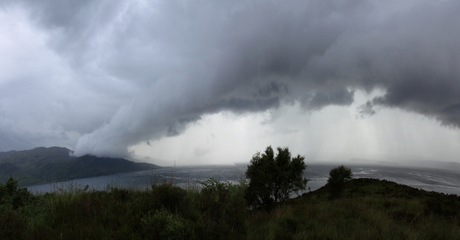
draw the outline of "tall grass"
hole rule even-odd
[[[207,180],[201,188],[191,185],[186,189],[180,188],[169,182],[154,184],[148,189],[127,189],[115,187],[111,187],[103,191],[88,190],[84,188],[62,189],[55,192],[35,195],[23,191],[17,188],[7,200],[0,202],[0,239],[230,239],[244,239],[246,231],[244,223],[246,210],[243,198],[243,189],[232,184],[219,182],[214,180]],[[22,206],[14,208],[12,202],[18,193],[24,194],[22,198],[27,199]]]
[[[423,216],[423,208],[415,212],[402,212],[397,209],[401,206],[383,208],[369,205],[360,199],[342,199],[337,201],[319,202],[309,205],[285,206],[277,209],[270,213],[259,213],[251,218],[248,225],[248,239],[458,239],[460,235],[460,228],[457,220],[449,221],[442,217],[430,214]]]

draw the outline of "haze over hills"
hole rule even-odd
[[[79,157],[70,156],[70,150],[62,147],[53,147],[47,148],[43,147],[39,147],[30,150],[16,151],[0,152],[0,183],[5,183],[10,175],[17,179],[21,179],[19,182],[20,185],[28,185],[90,177],[106,175],[124,172],[147,170],[158,168],[160,167],[156,165],[147,163],[138,163],[121,158],[111,158],[97,157],[90,155],[86,155]]]

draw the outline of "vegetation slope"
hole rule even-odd
[[[70,156],[70,149],[59,147],[44,148],[46,147],[39,147],[31,150],[19,151],[0,152],[0,182],[6,182],[10,175],[17,179],[22,179],[19,183],[22,185],[26,185],[60,181],[89,177],[113,174],[123,172],[146,170],[150,170],[159,167],[155,165],[146,163],[137,163],[121,158],[103,158],[87,155],[80,157],[76,157]]]
[[[11,179],[4,185],[0,185],[0,239],[458,239],[460,235],[460,197],[416,189],[389,181],[372,179],[354,179],[347,182],[341,197],[332,199],[327,186],[281,203],[270,212],[248,210],[243,195],[247,186],[243,183],[237,184],[223,183],[210,179],[198,186],[191,186],[185,190],[175,186],[172,182],[152,185],[150,189],[140,190],[113,188],[102,191],[87,191],[80,189],[69,189],[58,192],[39,195],[33,195],[18,187],[15,181]]]

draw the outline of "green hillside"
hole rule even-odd
[[[343,196],[338,199],[331,199],[330,189],[326,186],[290,200],[271,213],[264,213],[250,220],[249,239],[354,239],[460,239],[460,197],[456,195],[451,195],[435,192],[430,192],[384,180],[363,178],[350,180],[346,185]]]
[[[157,168],[159,167],[155,165],[146,163],[138,163],[119,158],[103,158],[87,155],[80,157],[74,157],[69,155],[70,149],[59,147],[52,147],[48,148],[40,147],[31,150],[19,151],[0,152],[0,182],[5,182],[11,174],[15,179],[21,179],[18,184],[25,185],[37,184],[89,177],[113,174],[123,172],[146,170]]]

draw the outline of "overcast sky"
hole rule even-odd
[[[377,1],[367,0],[277,1],[255,0],[208,1],[174,0],[139,1],[135,0],[62,0],[2,0],[0,4],[0,151],[21,150],[42,146],[63,146],[74,150],[77,157],[85,154],[136,159],[166,165],[179,164],[228,163],[249,161],[253,154],[269,145],[289,147],[293,154],[305,155],[307,161],[348,161],[353,158],[377,161],[398,161],[406,159],[426,159],[442,161],[460,161],[460,0],[423,0]]]

